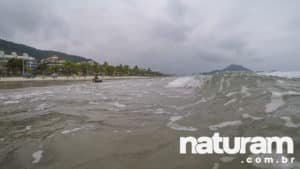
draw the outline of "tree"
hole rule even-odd
[[[37,67],[37,73],[40,74],[44,75],[46,72],[48,68],[48,65],[44,63],[43,64],[39,64]]]
[[[133,75],[139,75],[140,73],[140,72],[139,68],[136,64],[133,69]]]
[[[107,70],[107,75],[112,76],[114,76],[116,72],[116,68],[114,66],[110,65],[109,65],[106,70]]]
[[[121,63],[120,65],[116,67],[116,72],[120,74],[118,75],[124,75],[125,74],[123,65]]]
[[[130,73],[130,66],[128,65],[124,65],[123,72],[124,70],[124,74],[129,75]]]
[[[108,69],[109,65],[107,61],[106,60],[102,66],[102,70],[107,76],[108,72]]]
[[[23,60],[14,58],[10,59],[9,59],[7,63],[7,68],[9,73],[10,71],[13,75],[17,75],[21,74],[21,73],[23,69]]]
[[[92,70],[90,67],[91,66],[87,63],[80,63],[79,66],[81,68],[79,68],[82,75],[86,76],[89,75]]]

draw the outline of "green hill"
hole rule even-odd
[[[230,65],[225,68],[221,70],[215,70],[208,72],[200,73],[203,74],[208,74],[206,75],[218,73],[231,72],[253,72],[253,71],[243,66],[234,64],[232,64]]]
[[[56,55],[66,60],[77,62],[90,60],[88,59],[80,56],[72,55],[56,51],[46,50],[40,50],[33,47],[28,46],[21,44],[19,44],[1,39],[0,40],[0,50],[4,51],[6,54],[10,54],[11,52],[15,52],[19,55],[21,55],[24,53],[26,53],[33,57],[39,61],[44,58],[46,58],[50,56]]]
[[[234,64],[232,64],[228,66],[221,71],[227,71],[236,72],[234,71],[243,72],[251,72],[253,71],[243,66]]]

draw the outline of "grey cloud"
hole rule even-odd
[[[188,1],[178,0],[163,0],[159,1],[147,0],[140,1],[136,0],[105,0],[101,1],[93,0],[84,1],[62,0],[1,0],[0,5],[0,36],[9,40],[32,45],[38,48],[59,50],[89,57],[101,62],[105,60],[117,64],[123,63],[133,65],[137,64],[170,73],[190,73],[204,71],[222,67],[232,63],[243,64],[255,69],[262,70],[280,69],[285,70],[298,69],[300,61],[298,47],[300,40],[299,21],[300,16],[296,7],[300,3],[296,1],[242,1],[230,0],[225,2],[217,1],[192,0]]]
[[[4,1],[0,1],[0,9],[1,7],[0,14],[1,25],[0,27],[1,35],[6,37],[11,38],[17,30],[28,31],[32,32],[37,30],[38,25],[39,26],[42,16],[41,18],[41,13],[42,13],[38,6],[39,2],[26,1],[18,0],[14,1],[2,0]]]
[[[159,23],[154,24],[152,35],[156,37],[157,38],[169,41],[178,42],[183,42],[186,40],[187,36],[187,34],[194,28],[184,25],[182,25],[174,23],[161,22]]]
[[[182,19],[182,18],[186,16],[187,11],[187,7],[183,4],[181,0],[168,0],[166,8],[166,10],[170,17],[176,20]]]

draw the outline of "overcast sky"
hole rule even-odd
[[[300,69],[300,14],[299,10],[300,0],[253,0],[249,1],[239,0],[149,0],[0,0],[0,37],[9,40],[34,46],[36,48],[57,50],[94,59],[101,62],[105,60],[114,64],[120,64],[139,65],[168,73],[195,73],[220,68],[232,63],[244,65],[255,70],[270,70],[274,69],[286,71]]]

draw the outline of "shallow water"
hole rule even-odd
[[[84,82],[55,86],[33,87],[13,89],[0,89],[0,168],[43,168],[47,169],[76,168],[110,168],[119,169],[128,168],[132,169],[149,168],[157,169],[180,168],[201,168],[205,169],[216,168],[222,169],[227,168],[235,169],[246,168],[300,168],[296,165],[260,165],[240,164],[246,156],[238,155],[233,156],[211,155],[179,155],[179,136],[211,136],[215,131],[225,136],[292,136],[295,142],[295,157],[299,160],[300,126],[300,80],[278,78],[272,77],[266,77],[247,74],[227,74],[210,77],[162,78],[131,80],[107,81],[103,83]]]

